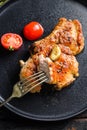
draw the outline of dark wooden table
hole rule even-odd
[[[3,107],[1,108],[0,109],[0,130],[87,130],[87,111],[86,111],[83,113],[70,119],[61,121],[51,122],[43,122],[31,120],[23,118],[13,113],[4,107]]]

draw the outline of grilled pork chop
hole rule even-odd
[[[76,19],[74,20],[68,20],[65,18],[60,18],[58,23],[55,27],[51,34],[46,37],[45,38],[35,42],[34,43],[31,47],[33,48],[33,50],[34,54],[43,50],[46,49],[49,44],[51,45],[54,44],[62,44],[69,47],[71,50],[73,54],[74,55],[78,54],[83,50],[84,46],[84,39],[82,29],[81,23],[77,20]]]
[[[72,53],[69,47],[67,47],[61,44],[57,45],[61,49],[61,53],[59,58],[57,60],[53,61],[51,60],[50,55],[50,54],[52,50],[52,48],[50,48],[50,45],[48,50],[45,50],[41,52],[37,53],[31,57],[25,62],[21,61],[21,64],[22,68],[20,72],[20,77],[21,79],[25,78],[38,71],[39,70],[41,70],[45,72],[49,80],[47,82],[50,84],[54,84],[56,89],[61,89],[67,86],[73,82],[76,78],[77,77],[79,76],[78,69],[78,65],[79,65],[75,57]],[[41,86],[39,86],[35,88],[31,91],[32,93],[36,92],[40,92],[41,88]]]

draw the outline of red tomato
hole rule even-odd
[[[21,36],[17,35],[19,34],[9,33],[4,34],[1,38],[1,43],[3,47],[9,50],[18,50],[21,46],[23,44],[23,40],[22,40]]]
[[[26,39],[31,40],[35,40],[41,37],[44,31],[44,30],[41,24],[37,22],[33,21],[34,22],[31,22],[28,24],[24,26],[23,33]]]

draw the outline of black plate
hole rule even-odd
[[[79,2],[67,0],[36,0],[15,0],[14,2],[12,1],[8,3],[8,4],[1,8],[0,13],[0,36],[5,33],[8,32],[12,32],[20,34],[23,38],[24,44],[18,51],[15,52],[11,52],[4,50],[0,44],[0,95],[0,99],[1,101],[5,99],[11,94],[13,85],[19,80],[19,70],[20,72],[19,60],[22,59],[26,60],[29,56],[28,49],[28,45],[33,43],[32,42],[25,40],[25,39],[22,34],[22,30],[25,24],[26,24],[31,21],[36,21],[40,22],[43,26],[45,30],[43,37],[49,34],[52,30],[58,21],[59,17],[65,17],[69,19],[79,19],[82,24],[85,38],[85,47],[84,51],[77,56],[77,60],[78,60],[80,64],[79,68],[80,76],[74,83],[67,88],[66,88],[61,91],[55,91],[50,88],[52,87],[46,88],[46,84],[45,86],[39,94],[30,94],[30,93],[24,96],[23,98],[19,99],[15,99],[13,100],[9,103],[5,105],[6,107],[15,113],[16,113],[24,117],[37,120],[50,121],[60,120],[69,118],[78,114],[87,109],[87,9],[83,4],[82,6]]]

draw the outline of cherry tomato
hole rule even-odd
[[[23,40],[22,40],[21,36],[17,35],[19,34],[9,33],[4,34],[1,38],[1,43],[3,47],[9,50],[18,50],[21,46],[23,44]]]
[[[26,39],[31,40],[36,40],[42,36],[44,31],[44,30],[41,24],[35,21],[33,21],[24,26],[23,33]]]

